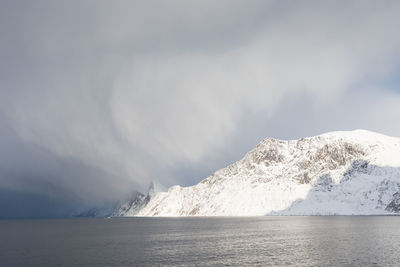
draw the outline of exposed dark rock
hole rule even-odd
[[[385,210],[390,212],[399,213],[400,211],[400,192],[398,192],[393,195],[393,200],[389,203],[385,209]]]
[[[299,182],[299,183],[304,184],[309,184],[311,182],[311,178],[309,176],[307,172],[305,172],[301,177],[300,175]]]
[[[354,161],[345,173],[344,172],[343,178],[340,182],[344,182],[350,179],[354,176],[358,174],[363,173],[365,174],[370,172],[370,168],[369,163],[365,160],[358,160]]]

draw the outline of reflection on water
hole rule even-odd
[[[400,217],[388,216],[334,216],[330,217],[260,217],[238,218],[135,218],[40,220],[0,221],[0,266],[19,265],[66,265],[98,266],[105,265],[135,265],[140,266],[177,265],[181,266],[204,265],[263,265],[329,266],[336,265],[397,265],[400,261]]]

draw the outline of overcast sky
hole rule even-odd
[[[228,164],[238,160],[264,138],[296,139],[335,130],[366,129],[400,137],[400,1],[91,1],[13,1],[0,2],[0,217],[64,216],[77,210],[114,201],[135,190],[145,190],[152,180],[166,187],[176,184],[192,185]]]

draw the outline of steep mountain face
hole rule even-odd
[[[73,214],[72,217],[113,217],[130,216],[134,216],[142,209],[148,204],[151,198],[155,193],[154,189],[154,185],[152,182],[149,188],[147,195],[141,193],[137,191],[132,192],[132,194],[126,199],[122,201],[105,206],[95,207]]]
[[[362,130],[347,132],[334,132],[314,137],[285,141],[269,138],[264,140],[241,160],[215,173],[198,184],[190,187],[173,186],[166,192],[157,193],[133,215],[142,216],[244,216],[267,215],[305,215],[364,214],[387,214],[400,212],[400,139]],[[127,213],[120,215],[132,215]]]
[[[134,192],[128,201],[124,202],[121,204],[117,206],[117,207],[111,215],[111,216],[115,217],[126,216],[134,216],[142,209],[148,204],[154,194],[155,194],[154,189],[154,184],[152,183],[149,188],[147,195],[145,195],[139,192]]]

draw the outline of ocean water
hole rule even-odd
[[[303,217],[251,217],[229,218],[134,218],[88,219],[22,220],[0,220],[0,266],[168,266],[327,266],[400,266],[400,217],[390,216],[338,216],[322,217],[307,216]]]

